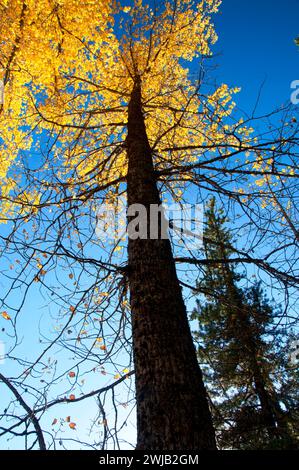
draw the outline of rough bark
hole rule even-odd
[[[206,394],[193,343],[181,290],[176,273],[175,265],[169,240],[133,239],[129,238],[128,250],[129,260],[129,277],[136,384],[137,414],[137,449],[148,450],[196,450],[216,448],[213,428]],[[160,198],[154,171],[151,149],[147,137],[141,102],[141,80],[137,78],[131,96],[128,112],[128,135],[127,139],[128,169],[127,183],[128,205],[141,204],[149,210],[151,204],[160,204]]]

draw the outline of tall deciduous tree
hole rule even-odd
[[[5,379],[11,391],[26,388],[24,403],[43,421],[46,412],[62,401],[70,405],[97,396],[99,413],[94,419],[94,426],[103,425],[102,448],[110,438],[118,447],[117,432],[123,426],[109,423],[101,395],[111,392],[111,403],[117,409],[114,389],[132,375],[130,327],[132,331],[136,386],[138,435],[137,449],[214,449],[215,442],[208,404],[188,325],[182,287],[188,285],[179,278],[174,263],[198,263],[191,256],[174,257],[169,240],[129,239],[128,244],[119,236],[108,240],[96,238],[96,223],[102,222],[98,207],[108,203],[115,204],[125,193],[130,211],[138,204],[147,209],[170,196],[184,204],[188,199],[189,183],[198,193],[198,200],[204,200],[207,190],[216,191],[231,204],[239,205],[257,238],[264,240],[263,217],[268,221],[270,238],[276,233],[282,234],[281,217],[284,213],[284,242],[290,250],[298,248],[287,195],[292,182],[297,179],[297,125],[270,127],[267,139],[254,133],[251,121],[233,115],[233,95],[239,90],[223,84],[212,88],[207,81],[203,67],[204,58],[211,55],[211,46],[217,39],[211,19],[221,3],[217,0],[182,0],[158,2],[150,6],[139,0],[123,8],[113,1],[81,2],[77,0],[6,0],[1,2],[0,59],[4,89],[4,101],[0,117],[1,220],[8,223],[4,230],[2,261],[15,260],[4,273],[7,289],[2,298],[2,317],[11,338],[15,338],[7,353],[13,355],[16,372]],[[49,301],[47,309],[57,317],[56,338],[37,332],[41,337],[36,356],[25,359],[18,341],[20,320],[29,290],[37,291],[37,286]],[[277,249],[274,245],[266,261],[254,257],[248,246],[239,256],[246,261],[255,263],[284,287],[297,286],[296,266],[277,265],[275,255]],[[112,374],[116,382],[101,387],[91,379],[90,391],[86,390],[88,379],[99,368],[102,375]],[[16,427],[32,423],[31,412],[17,422]],[[73,361],[70,370],[64,364],[69,350]],[[186,65],[189,60],[196,73],[191,75]],[[269,208],[260,215],[260,201]],[[45,369],[53,378],[44,380]],[[126,247],[129,256],[120,255]],[[55,360],[47,357],[54,350]],[[125,368],[123,354],[129,363]],[[73,392],[80,389],[80,397]]]

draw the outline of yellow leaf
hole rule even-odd
[[[9,314],[5,311],[1,313],[2,317],[7,320],[11,320],[11,318]]]

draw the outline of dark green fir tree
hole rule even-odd
[[[211,199],[206,211],[206,226],[204,236],[204,250],[206,262],[202,279],[198,284],[198,290],[201,294],[192,316],[193,320],[198,320],[198,330],[194,332],[198,347],[198,356],[203,368],[205,381],[211,399],[213,415],[220,448],[247,449],[292,449],[298,447],[298,373],[297,363],[290,360],[285,334],[276,321],[279,310],[267,298],[260,282],[256,282],[247,287],[245,275],[237,272],[233,262],[234,247],[231,233],[226,227],[226,219],[222,212],[216,209],[215,199]]]

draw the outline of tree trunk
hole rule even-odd
[[[137,419],[137,449],[146,450],[189,450],[216,449],[215,438],[206,394],[193,343],[181,290],[177,277],[170,243],[168,239],[133,239],[129,237],[128,247],[129,263],[129,277],[134,355],[136,379]],[[127,183],[128,205],[141,204],[149,211],[151,205],[160,205],[160,198],[154,171],[151,151],[146,132],[141,101],[141,80],[137,77],[131,96],[128,111],[128,133],[127,140],[128,170]]]
[[[283,417],[283,412],[276,397],[272,397],[267,390],[264,378],[255,357],[253,367],[255,389],[260,401],[263,421],[271,438],[273,439],[284,440],[284,449],[298,449],[298,443],[293,438],[289,432],[288,428],[284,422]]]
[[[223,275],[228,288],[229,298],[231,301],[231,310],[238,319],[238,326],[236,323],[234,328],[236,328],[240,331],[242,336],[240,340],[244,347],[244,355],[248,354],[248,362],[253,379],[253,383],[256,394],[260,403],[263,423],[262,424],[266,427],[270,437],[275,438],[279,437],[279,432],[277,428],[277,418],[276,413],[279,408],[279,403],[274,404],[267,390],[261,367],[258,362],[256,345],[248,315],[249,315],[248,309],[244,304],[235,285],[232,274],[227,262],[224,266]],[[228,261],[224,247],[221,247],[222,251],[222,256],[224,260]]]
[[[269,435],[273,438],[278,437],[279,433],[277,427],[277,423],[275,409],[273,405],[272,400],[269,395],[266,389],[262,375],[258,365],[255,362],[253,365],[253,370],[254,384],[256,392],[260,402],[262,413],[263,423],[267,428]]]

